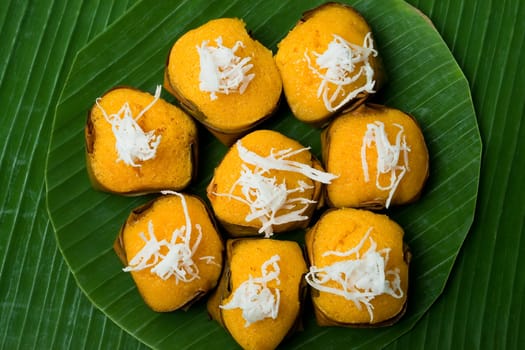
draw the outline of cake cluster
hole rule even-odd
[[[208,312],[244,349],[274,349],[299,326],[305,297],[310,295],[317,323],[322,326],[374,327],[391,325],[402,317],[407,305],[410,253],[401,227],[387,216],[389,208],[417,201],[429,173],[429,157],[423,134],[415,118],[397,109],[368,102],[384,84],[386,76],[370,24],[350,6],[331,2],[307,12],[280,42],[276,54],[251,37],[240,18],[215,19],[178,37],[168,54],[163,87],[178,100],[180,108],[162,99],[160,84],[153,95],[130,87],[117,87],[98,97],[90,110],[85,130],[87,168],[94,188],[118,195],[160,194],[156,198],[132,211],[117,237],[114,248],[147,305],[159,313],[188,308],[206,295]],[[199,152],[198,131],[200,124],[230,148],[215,169],[207,188],[207,199],[183,192],[194,179]],[[321,129],[321,159],[316,158],[309,147],[279,132],[259,127],[278,107],[283,95],[296,119]],[[286,239],[285,232],[305,230],[304,244]]]

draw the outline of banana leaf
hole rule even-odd
[[[182,348],[213,346],[235,347],[234,341],[215,323],[208,320],[203,302],[186,311],[163,314],[154,313],[144,305],[129,275],[122,272],[120,262],[112,250],[112,244],[120,227],[131,209],[148,200],[151,196],[126,198],[94,191],[89,184],[85,167],[83,130],[87,111],[99,95],[117,85],[129,85],[150,91],[162,80],[163,69],[169,48],[182,33],[213,18],[234,16],[243,18],[255,38],[274,50],[278,42],[295,23],[303,12],[322,2],[270,1],[263,2],[225,1],[183,1],[175,5],[164,2],[154,3],[142,1],[77,53],[59,100],[53,126],[46,173],[48,208],[59,247],[79,286],[93,303],[122,328],[151,347],[166,348],[175,345]],[[283,343],[289,348],[351,345],[355,347],[381,347],[391,342],[411,329],[443,291],[452,267],[473,220],[478,186],[481,155],[481,143],[468,83],[441,37],[428,21],[414,8],[402,1],[372,1],[350,1],[370,22],[389,77],[389,83],[377,98],[379,102],[401,109],[415,116],[420,123],[428,145],[431,158],[431,172],[421,200],[411,205],[391,210],[389,214],[405,228],[407,241],[414,254],[408,310],[401,322],[389,328],[364,330],[317,327],[311,315],[305,315],[305,330]],[[311,147],[318,156],[320,152],[319,131],[295,120],[284,104],[275,116],[261,127],[280,131]],[[188,191],[203,196],[213,170],[227,149],[202,129],[198,178]]]

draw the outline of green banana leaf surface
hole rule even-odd
[[[129,276],[124,273],[110,246],[130,209],[152,197],[123,198],[92,191],[84,168],[83,123],[94,98],[115,85],[128,84],[152,92],[161,79],[168,48],[180,34],[216,16],[242,16],[256,38],[275,51],[277,43],[293,25],[303,11],[318,5],[320,1],[286,2],[220,2],[75,1],[56,0],[52,2],[8,1],[0,3],[0,101],[5,110],[0,120],[0,178],[4,190],[0,192],[0,348],[142,348],[146,346],[179,348],[236,347],[235,343],[214,322],[207,320],[202,303],[187,313],[153,314],[144,306]],[[419,119],[431,153],[431,174],[421,201],[389,212],[404,226],[419,266],[413,264],[409,308],[400,324],[381,330],[354,330],[317,327],[311,315],[305,317],[305,331],[284,342],[283,347],[336,348],[350,345],[363,348],[394,347],[439,348],[517,348],[523,342],[525,278],[518,267],[524,251],[520,244],[525,216],[520,191],[525,159],[518,142],[523,136],[525,74],[519,67],[524,57],[525,9],[523,2],[429,1],[409,1],[432,20],[435,29],[408,4],[400,1],[351,1],[371,23],[389,75],[389,84],[376,100],[406,110]],[[296,122],[285,105],[272,120],[262,126],[281,131],[309,146],[319,155],[319,131]],[[199,178],[188,191],[202,195],[211,173],[226,149],[202,130]],[[484,147],[481,157],[478,124]],[[300,240],[301,232],[290,236]]]

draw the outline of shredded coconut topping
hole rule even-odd
[[[278,183],[276,177],[268,177],[264,174],[273,169],[300,173],[313,180],[328,184],[337,176],[313,168],[305,164],[287,159],[294,155],[308,150],[310,148],[303,148],[298,150],[286,149],[275,152],[272,148],[269,156],[263,157],[245,148],[239,139],[236,145],[240,158],[244,162],[238,179],[232,186],[229,193],[213,193],[218,196],[224,196],[244,203],[250,207],[250,213],[245,217],[245,221],[259,220],[262,225],[258,232],[265,233],[265,237],[273,236],[273,226],[291,222],[307,220],[308,216],[302,215],[310,204],[317,202],[303,197],[289,198],[289,195],[297,192],[301,193],[314,187],[302,181],[298,181],[296,187],[288,188],[285,181]],[[241,190],[242,196],[233,195],[233,192],[239,186]],[[283,214],[277,214],[281,210],[290,211]],[[254,166],[253,170],[247,164]]]
[[[217,99],[216,93],[228,94],[231,92],[236,92],[243,94],[252,80],[256,75],[247,73],[253,68],[250,57],[242,58],[234,54],[240,47],[244,47],[243,42],[237,41],[232,49],[222,45],[222,37],[220,36],[214,41],[218,47],[208,46],[209,41],[205,40],[197,48],[200,59],[199,87],[202,92],[210,92],[211,101]]]
[[[343,260],[321,268],[312,265],[305,277],[308,284],[319,291],[330,293],[344,297],[345,299],[353,301],[358,309],[361,310],[361,305],[365,305],[369,314],[371,322],[374,318],[372,301],[375,297],[383,294],[387,294],[397,299],[402,298],[404,294],[400,286],[400,282],[399,269],[385,270],[389,257],[390,248],[385,248],[379,251],[376,250],[377,246],[376,242],[369,236],[373,228],[370,227],[360,242],[353,248],[345,252],[331,251],[326,251],[323,256],[334,255],[340,257],[347,257],[354,256],[354,259]],[[368,238],[370,246],[364,254],[359,253]],[[325,285],[332,281],[338,284],[338,288]]]
[[[100,104],[101,98],[96,98],[96,104],[103,114],[107,122],[111,124],[113,133],[115,137],[115,147],[117,151],[118,157],[116,161],[122,161],[126,164],[133,167],[142,167],[138,162],[143,162],[155,158],[157,148],[161,140],[161,135],[155,135],[155,131],[144,132],[137,122],[160,98],[161,90],[161,86],[158,84],[153,101],[149,104],[134,118],[128,102],[125,102],[118,112],[113,114],[108,115]]]
[[[280,278],[279,280],[280,268],[278,262],[280,259],[280,255],[275,255],[261,265],[261,275],[263,276],[255,278],[250,275],[248,280],[244,281],[235,291],[229,303],[220,306],[221,309],[229,310],[238,308],[242,309],[242,315],[245,320],[245,328],[251,324],[266,318],[276,319],[278,315],[280,302],[280,292],[278,288],[269,288],[268,283],[274,280],[277,285],[280,285]]]
[[[383,122],[375,121],[376,122],[367,124],[367,130],[364,136],[361,151],[361,159],[365,182],[369,182],[369,174],[366,154],[367,148],[371,148],[374,142],[377,153],[377,158],[376,187],[381,190],[390,192],[385,205],[387,209],[399,184],[409,169],[408,158],[408,154],[411,150],[407,144],[403,126],[396,123],[394,125],[400,129],[396,136],[395,144],[391,144],[388,139]],[[380,175],[390,173],[390,181],[387,185],[380,184]],[[402,164],[400,164],[400,157],[403,156]]]
[[[317,92],[317,97],[322,98],[325,106],[328,111],[333,112],[339,109],[362,92],[374,93],[375,80],[374,79],[374,71],[370,64],[369,59],[370,56],[377,56],[377,52],[374,48],[373,40],[370,31],[364,38],[363,46],[361,46],[350,43],[338,35],[333,34],[334,39],[328,44],[328,48],[321,54],[316,52],[312,52],[316,58],[315,62],[318,68],[313,65],[307,49],[304,56],[311,71],[322,79]],[[346,92],[345,87],[355,82],[364,75],[366,78],[366,83],[358,87],[352,91]],[[344,96],[344,98],[339,103],[334,105],[337,99]],[[336,86],[335,91],[330,87],[329,83]]]
[[[198,234],[197,238],[191,247],[190,243],[192,232],[192,224],[189,215],[185,198],[182,194],[172,191],[162,191],[163,194],[172,194],[178,196],[181,200],[183,210],[186,224],[181,227],[174,230],[169,242],[165,240],[158,241],[154,233],[153,221],[148,221],[148,231],[150,238],[146,238],[142,231],[139,235],[145,243],[143,248],[129,261],[129,265],[123,269],[125,272],[142,270],[151,267],[151,273],[156,275],[162,279],[166,280],[173,276],[178,285],[179,281],[185,282],[189,282],[200,278],[198,267],[192,259],[202,239],[202,229],[199,224],[195,224]],[[216,264],[213,256],[203,256],[198,260],[206,260],[207,264]]]

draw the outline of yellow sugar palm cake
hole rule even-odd
[[[204,125],[224,143],[229,145],[242,135],[269,116],[276,110],[282,91],[281,79],[273,58],[272,52],[257,41],[251,38],[245,28],[245,24],[242,20],[233,18],[214,19],[195,29],[189,31],[179,38],[173,46],[170,52],[165,73],[165,87],[174,94],[184,108]]]
[[[353,8],[343,4],[331,2],[305,13],[303,17],[278,45],[278,49],[275,59],[283,81],[284,92],[288,103],[294,115],[300,120],[318,126],[325,124],[334,114],[346,108],[360,104],[371,94],[375,93],[382,85],[385,79],[383,70],[370,27],[362,16]]]
[[[124,271],[130,272],[145,303],[155,311],[166,312],[188,307],[216,286],[222,269],[223,243],[206,206],[199,197],[168,191],[164,195],[136,209],[130,214],[115,243],[115,250],[125,265]]]
[[[271,236],[275,232],[280,232],[306,227],[314,211],[320,204],[323,183],[328,183],[335,177],[324,172],[320,164],[310,151],[299,143],[277,132],[268,130],[258,130],[247,135],[233,145],[217,167],[207,190],[207,194],[215,214],[221,224],[234,236],[260,235]]]
[[[208,302],[208,310],[211,316],[223,326],[244,349],[275,349],[288,334],[292,333],[300,321],[301,304],[305,294],[305,283],[303,277],[307,270],[302,250],[296,242],[267,239],[237,239],[228,241],[227,246],[227,260],[225,264],[225,269],[218,287]]]
[[[317,320],[320,326],[345,326],[362,327],[390,325],[401,317],[406,307],[408,284],[408,267],[410,256],[407,246],[403,242],[403,229],[386,216],[363,210],[347,208],[329,210],[321,218],[306,234],[306,246],[311,266],[305,279],[311,287],[311,294]]]
[[[360,107],[335,119],[323,133],[322,142],[323,161],[328,171],[339,176],[326,189],[328,204],[335,207],[363,207],[375,209],[413,202],[419,198],[429,171],[429,157],[423,134],[414,118],[399,110],[379,105],[361,105]]]
[[[197,140],[197,131],[194,121],[184,112],[160,98],[161,89],[159,85],[154,96],[133,88],[123,87],[112,89],[99,98],[90,110],[85,130],[87,167],[93,186],[98,189],[119,194],[137,194],[160,191],[165,189],[180,190],[189,184],[196,170]]]

